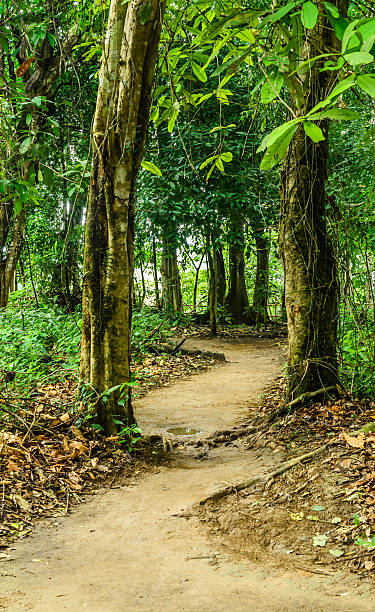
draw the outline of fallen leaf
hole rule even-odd
[[[364,566],[366,570],[371,570],[375,567],[375,563],[373,561],[367,560],[364,562]]]
[[[344,555],[344,551],[337,549],[330,549],[329,552],[331,555],[337,558],[338,558]]]
[[[298,512],[300,513],[290,513],[290,516],[292,520],[299,521],[303,520],[304,516],[304,513],[302,512]]]
[[[325,535],[321,534],[317,534],[317,535],[313,537],[313,546],[316,547],[324,547],[326,544],[328,540],[328,537]]]
[[[364,447],[365,441],[365,437],[364,433],[362,433],[355,437],[356,436],[351,436],[345,432],[344,433],[343,431],[342,436],[349,446],[356,448],[363,449]]]

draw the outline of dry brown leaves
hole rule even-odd
[[[218,337],[231,338],[249,338],[253,337],[262,338],[285,338],[287,332],[285,324],[275,322],[259,328],[255,326],[240,325],[236,326],[224,325],[219,325],[218,333]],[[208,338],[210,337],[210,329],[209,325],[196,325],[192,324],[187,327],[179,326],[171,328],[170,332],[177,337],[182,336]]]
[[[326,442],[331,439],[332,443],[325,457],[315,460],[312,469],[316,473],[311,481],[307,484],[305,468],[301,469],[299,476],[296,469],[293,475],[293,484],[289,487],[288,478],[282,479],[282,494],[276,493],[277,503],[290,502],[293,498],[295,491],[301,488],[302,494],[314,498],[319,482],[323,485],[327,480],[334,479],[334,486],[330,493],[331,497],[337,499],[346,515],[342,523],[338,525],[332,538],[337,546],[351,546],[350,550],[337,562],[347,561],[354,570],[361,572],[371,572],[375,569],[375,403],[348,397],[342,397],[328,402],[302,406],[280,420],[266,433],[266,437],[278,448],[283,447],[288,453],[299,454],[302,446],[310,448]],[[279,380],[277,385],[269,389],[263,398],[261,410],[264,414],[279,407],[282,402],[282,387]]]
[[[158,457],[143,449],[142,460],[133,460],[126,447],[119,444],[116,437],[107,438],[94,430],[85,419],[85,408],[76,401],[76,384],[70,381],[63,383],[47,385],[26,397],[21,397],[15,392],[11,395],[0,395],[0,547],[6,547],[14,538],[27,536],[31,531],[34,520],[47,516],[60,516],[66,514],[72,505],[81,501],[84,495],[95,490],[100,483],[110,486],[118,475],[130,475],[144,467],[144,461],[158,462]],[[175,379],[215,365],[215,358],[204,356],[160,356],[146,355],[141,363],[136,364],[133,368],[136,380],[140,383],[135,392],[139,396],[144,395],[153,387],[168,384]]]
[[[0,397],[1,430],[0,437],[0,543],[3,547],[15,537],[28,535],[34,519],[50,515],[55,516],[67,513],[71,504],[81,500],[81,495],[93,488],[93,484],[124,471],[131,471],[129,466],[130,458],[128,451],[108,441],[87,425],[76,425],[82,415],[77,411],[73,396],[75,391],[70,383],[47,386],[39,390],[38,396],[33,398]]]
[[[134,364],[132,369],[134,374],[135,379],[139,384],[134,393],[136,397],[143,397],[151,388],[162,386],[167,386],[175,380],[199,372],[215,365],[218,361],[213,357],[202,354],[198,355],[188,355],[172,356],[167,354],[155,355],[149,355],[147,354],[140,363]]]

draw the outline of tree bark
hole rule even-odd
[[[264,231],[255,232],[256,254],[257,259],[256,272],[256,276],[254,288],[253,303],[252,309],[255,317],[255,321],[257,325],[261,323],[266,323],[268,319],[268,301],[269,279],[269,243]]]
[[[99,78],[99,87],[92,134],[94,149],[92,173],[88,199],[84,262],[82,340],[80,374],[83,397],[86,388],[97,394],[98,420],[108,435],[118,430],[115,420],[129,426],[135,422],[130,393],[130,353],[134,256],[134,202],[135,184],[143,153],[149,118],[152,85],[164,5],[161,0],[130,0],[129,4],[121,0],[111,0],[107,30]],[[103,396],[108,389],[112,389],[105,402]]]
[[[245,277],[244,242],[243,227],[235,225],[233,234],[234,236],[233,242],[229,245],[229,289],[225,301],[226,310],[231,315],[233,324],[240,324],[249,322],[249,301],[246,288]]]
[[[153,273],[154,277],[155,293],[155,299],[157,310],[160,310],[161,307],[160,300],[159,284],[158,277],[157,263],[156,240],[154,236],[152,246],[152,253]]]
[[[181,284],[177,258],[177,249],[173,244],[164,238],[163,237],[162,243],[163,247],[161,268],[162,280],[162,307],[164,311],[170,312],[175,314],[183,311]]]
[[[213,254],[214,258],[216,271],[217,281],[217,307],[223,307],[225,302],[226,286],[226,278],[224,258],[223,256],[222,247],[219,247],[214,250]]]
[[[217,337],[217,301],[218,294],[217,271],[215,259],[213,255],[211,243],[211,237],[208,233],[207,240],[207,253],[209,276],[209,310],[210,332],[210,337]]]
[[[338,296],[338,284],[335,257],[327,226],[327,217],[325,183],[327,176],[328,144],[328,122],[323,120],[319,124],[325,137],[324,141],[316,143],[307,137],[302,126],[296,131],[283,164],[279,243],[285,274],[285,297],[288,325],[289,347],[287,376],[288,380],[287,401],[292,400],[302,394],[334,385],[338,382],[337,345]],[[294,99],[293,104],[296,116],[304,115],[326,96],[332,81],[332,73],[321,71],[322,65],[318,59],[310,67],[304,78],[303,86],[304,96],[302,104]],[[306,40],[300,61],[312,58],[335,46],[332,31],[325,19],[319,19],[314,29],[306,31]],[[342,10],[344,4],[339,0],[334,3]]]
[[[1,219],[1,215],[5,210],[9,215],[9,207],[7,210],[4,204],[0,209],[0,225],[2,229],[7,229],[6,236],[11,229],[12,233],[12,237],[4,255],[0,262],[0,307],[5,307],[8,302],[12,281],[14,277],[19,259],[25,242],[26,220],[26,216],[24,207],[15,217],[12,227],[10,229],[10,221]],[[6,237],[3,244],[5,248],[6,243]]]

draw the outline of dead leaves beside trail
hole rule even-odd
[[[199,372],[215,365],[217,361],[215,357],[206,355],[203,353],[196,355],[180,355],[172,356],[167,354],[153,355],[146,354],[141,362],[134,364],[132,369],[136,381],[139,385],[135,390],[135,397],[141,397],[153,388],[161,386],[166,386],[175,380]]]
[[[359,574],[375,578],[375,409],[374,404],[349,397],[343,397],[328,402],[302,406],[272,424],[268,429],[254,432],[254,420],[249,421],[249,435],[244,435],[242,427],[240,438],[224,442],[258,452],[260,462],[265,455],[278,457],[283,456],[281,466],[286,461],[318,447],[327,446],[319,456],[303,464],[299,463],[278,477],[265,482],[260,482],[218,502],[211,502],[200,511],[201,520],[233,550],[256,561],[263,559],[282,567],[307,567],[314,573],[325,572],[346,565]],[[253,416],[263,414],[266,421],[269,413],[278,409],[282,403],[284,381],[280,379],[262,395],[261,405],[254,409]]]
[[[94,492],[99,486],[110,486],[118,476],[131,478],[146,467],[164,460],[150,446],[142,445],[142,452],[130,455],[126,445],[121,445],[116,437],[106,438],[90,426],[83,405],[77,402],[76,383],[68,380],[64,383],[46,385],[22,398],[16,390],[6,395],[0,394],[0,547],[4,548],[17,537],[25,537],[30,533],[34,522],[41,517],[65,515],[73,505],[80,502],[86,494]],[[167,385],[172,381],[210,367],[216,363],[214,357],[205,355],[159,356],[145,354],[141,362],[135,364],[133,368],[135,378],[139,385],[135,387],[135,395],[140,397],[156,386]]]
[[[35,519],[45,516],[59,516],[67,513],[72,503],[81,501],[81,495],[89,491],[101,481],[122,471],[130,474],[130,459],[128,451],[108,442],[87,425],[77,426],[81,415],[75,408],[71,386],[67,383],[42,388],[37,398],[0,398],[0,411],[6,409],[1,416],[2,428],[0,435],[0,543],[3,547],[15,537],[28,535]],[[16,415],[16,419],[11,415],[12,410]]]

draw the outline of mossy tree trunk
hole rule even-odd
[[[135,422],[131,401],[130,386],[130,348],[131,334],[134,227],[134,202],[135,184],[141,161],[148,127],[152,84],[159,40],[164,3],[159,0],[131,0],[127,4],[121,0],[111,0],[107,30],[99,78],[99,86],[92,135],[94,148],[92,172],[88,200],[85,240],[83,289],[83,313],[80,376],[82,386],[97,394],[98,420],[108,435],[119,429],[113,418],[129,426]],[[105,391],[114,388],[105,402],[100,399]]]
[[[269,241],[265,231],[260,230],[255,232],[256,254],[256,275],[253,298],[252,310],[256,324],[262,323],[266,323],[268,319],[268,302],[269,280]]]
[[[225,266],[222,247],[220,246],[213,250],[213,255],[215,262],[216,273],[217,279],[217,307],[223,307],[225,303],[226,285],[226,277]]]
[[[161,272],[162,278],[162,306],[163,310],[175,313],[182,312],[183,310],[181,284],[177,256],[177,251],[176,246],[163,237],[162,242],[163,251],[162,252]]]
[[[216,261],[213,252],[213,240],[209,231],[206,238],[206,244],[209,276],[208,274],[209,286],[208,301],[209,311],[210,333],[211,337],[217,337],[217,316],[218,294],[218,277]]]
[[[324,141],[314,142],[307,137],[302,126],[296,131],[283,164],[279,244],[285,273],[285,300],[287,313],[289,342],[287,399],[291,400],[306,392],[334,385],[338,380],[337,347],[338,283],[335,257],[327,226],[327,217],[325,183],[327,176],[328,146],[328,122],[322,120],[319,124],[325,137]],[[321,60],[316,60],[303,77],[303,100],[293,99],[295,116],[303,116],[326,96],[332,84],[332,73],[321,71],[322,65]],[[332,31],[326,19],[320,19],[313,30],[306,30],[306,39],[300,60],[311,59],[335,47]],[[341,14],[345,8],[345,1],[335,0]]]
[[[244,251],[245,247],[243,227],[239,224],[235,224],[231,233],[233,237],[229,247],[229,287],[225,302],[226,310],[231,316],[234,324],[239,324],[248,322],[249,318],[249,301],[246,288],[245,275],[245,266]]]

